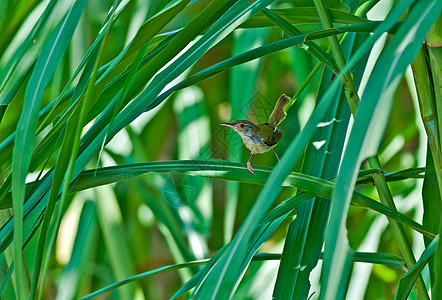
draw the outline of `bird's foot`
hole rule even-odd
[[[279,157],[274,147],[272,147],[273,150],[275,154],[277,159],[279,160],[277,161],[280,161]]]
[[[250,162],[249,160],[247,163],[247,168],[252,174],[256,176],[256,175]]]

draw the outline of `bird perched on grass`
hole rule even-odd
[[[242,137],[243,144],[253,153],[247,163],[247,168],[252,174],[256,175],[251,165],[251,160],[256,153],[265,153],[272,148],[279,162],[279,158],[276,152],[275,147],[284,135],[277,127],[286,117],[285,109],[290,102],[290,98],[284,94],[279,97],[279,98],[270,117],[268,122],[256,125],[248,120],[240,120],[230,123],[222,123],[221,125],[229,127],[233,129]]]

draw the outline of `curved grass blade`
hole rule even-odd
[[[233,67],[231,71],[230,82],[229,100],[231,104],[232,120],[241,120],[246,118],[246,114],[254,103],[256,104],[255,86],[262,60],[259,59],[255,61]],[[226,187],[226,193],[224,221],[224,242],[227,243],[231,240],[234,232],[234,226],[237,215],[239,182],[229,181]],[[248,30],[238,30],[234,32],[233,57],[251,49],[253,45],[260,44],[267,38],[268,31],[264,29],[252,29]],[[237,162],[241,161],[242,147],[242,143],[239,141],[240,137],[235,134],[231,133],[228,136],[228,161]]]
[[[370,32],[375,29],[379,22],[372,22],[372,23],[360,25],[341,27],[334,31],[328,30],[305,34],[276,42],[260,47],[256,48],[245,53],[224,61],[206,69],[192,76],[160,95],[145,111],[152,109],[167,98],[171,94],[175,91],[202,81],[208,78],[231,68],[232,67],[258,58],[303,42],[304,42],[307,36],[311,39],[321,38],[346,32]],[[12,135],[0,145],[0,162],[3,163],[6,161],[3,159],[8,157],[8,149],[13,145],[14,135]],[[84,144],[88,144],[92,142],[91,135],[96,135],[98,131],[103,129],[105,125],[99,127],[95,127],[86,134]],[[64,97],[60,101],[65,101],[72,95],[73,89],[69,89]],[[98,102],[103,102],[106,98],[110,98],[108,94],[101,96]],[[47,115],[47,110],[51,110],[54,106],[52,104],[46,108],[43,115]],[[37,165],[43,161],[40,159],[34,163]],[[41,153],[47,153],[47,150],[42,149]],[[0,186],[0,191],[4,194],[4,190]],[[109,112],[107,118],[112,117]],[[120,81],[117,80],[110,85]],[[104,124],[108,122],[106,118]],[[158,49],[162,51],[163,48]],[[97,121],[100,123],[101,119]],[[66,117],[70,115],[69,113]]]
[[[0,124],[2,120],[5,112],[8,106],[7,104],[0,104]]]
[[[426,163],[425,176],[422,189],[422,196],[424,212],[422,221],[425,226],[439,233],[441,227],[440,215],[442,210],[440,194],[436,172],[435,164],[433,160],[433,154],[430,145],[430,141],[427,144],[427,150]],[[438,262],[438,251],[434,257],[434,258],[429,261],[429,271],[432,295],[438,296],[436,287],[438,284],[438,276],[440,279],[440,269],[437,264]],[[423,240],[427,248],[430,244],[431,240],[426,238]]]
[[[40,123],[37,132],[39,132],[53,121],[57,115],[61,113],[59,109],[65,109],[61,105],[66,103],[72,95],[76,87],[70,88],[72,83],[81,71],[101,42],[106,30],[101,30],[97,37],[92,44],[83,58],[81,62],[58,97],[40,111],[39,121]],[[35,162],[34,163],[34,158],[42,147],[46,144],[46,140],[60,133],[61,128],[79,104],[77,102],[69,107],[68,111],[64,113],[61,119],[57,122],[56,127],[51,130],[49,135],[45,136],[43,141],[39,144],[34,152],[31,164],[31,170],[33,165],[39,165],[46,157]],[[9,156],[12,148],[15,137],[15,133],[13,133],[0,144],[0,164],[4,164]],[[106,27],[111,23],[115,21],[128,3],[126,0],[118,9],[111,20],[107,20]],[[47,148],[44,148],[41,152],[47,153]],[[102,73],[104,69],[98,72]]]
[[[38,131],[39,132],[51,122],[54,118],[54,114],[56,113],[56,109],[59,104],[64,98],[65,94],[69,92],[68,91],[71,85],[85,65],[86,65],[91,57],[99,48],[102,43],[104,38],[110,27],[117,19],[128,3],[128,1],[121,1],[121,5],[113,8],[117,11],[112,15],[108,14],[108,15],[97,37],[87,51],[79,65],[65,86],[63,90],[52,105],[50,111],[45,114],[45,118],[40,123]],[[70,110],[64,116],[71,116],[76,108],[78,103],[77,101],[71,101]],[[76,86],[73,90],[77,89]]]
[[[137,33],[128,46],[124,48],[116,58],[108,65],[106,69],[97,82],[99,82],[111,72],[117,64],[126,65],[127,67],[128,63],[124,61],[131,57],[132,57],[148,44],[151,39],[162,29],[179,13],[180,13],[189,2],[191,0],[181,0],[172,2],[169,6],[145,22],[139,29]]]
[[[412,178],[418,178],[422,179],[428,171],[428,167],[417,167],[415,168],[411,168],[403,170],[387,173],[384,174],[385,179],[388,181],[399,181]],[[371,176],[374,172],[380,172],[380,169],[372,169],[367,171],[369,171],[369,172],[365,178],[361,177],[361,173],[359,173],[358,180],[357,184],[373,184],[373,180]]]
[[[41,122],[37,130],[37,134],[52,121],[58,113],[59,103],[66,101],[71,97],[75,89],[76,88],[69,88],[84,66],[89,60],[92,54],[101,42],[106,30],[102,30],[99,34],[97,38],[91,46],[74,73],[59,96],[49,105],[41,111],[39,118]],[[58,121],[54,128],[44,137],[42,142],[37,147],[33,153],[29,169],[32,171],[44,161],[48,158],[48,154],[53,152],[49,150],[54,147],[53,143],[54,139],[57,140],[59,135],[61,134],[67,120],[74,112],[78,106],[79,102],[75,100],[74,102]],[[0,164],[5,163],[5,159],[10,157],[14,141],[16,136],[13,134],[0,144]],[[0,203],[5,196],[5,191],[10,189],[10,176],[6,181],[7,184],[0,185]],[[111,22],[114,22],[127,4],[127,1],[120,6],[112,19],[106,20],[106,24],[105,28],[107,28]]]
[[[300,48],[313,56],[326,66],[336,74],[339,73],[338,72],[335,66],[335,62],[331,55],[325,51],[313,41],[307,41],[304,43],[300,44]],[[270,9],[266,9],[262,11],[266,16],[286,33],[291,36],[301,35],[302,33],[297,29],[273,11],[269,10]]]
[[[347,257],[350,251],[345,234],[345,221],[356,177],[357,170],[364,156],[375,153],[384,129],[390,109],[391,100],[400,78],[406,67],[412,61],[420,46],[425,34],[439,13],[435,8],[436,1],[417,2],[392,41],[387,47],[379,59],[371,76],[363,97],[366,101],[362,101],[351,132],[348,147],[345,152],[342,165],[336,183],[329,223],[326,233],[326,248],[323,272],[323,284],[321,288],[321,299],[337,299],[339,292],[340,285],[332,275],[332,271],[342,273],[346,267]],[[383,23],[387,27],[391,26],[414,1],[405,0],[398,4]],[[373,38],[377,37],[377,33],[369,38],[360,50],[371,43]],[[351,67],[350,62],[343,70],[347,71]]]
[[[118,101],[116,105],[108,126],[107,127],[107,131],[102,144],[97,162],[97,164],[100,160],[102,151],[105,145],[105,142],[109,133],[110,128],[111,128],[113,123],[116,116],[120,110],[122,105],[125,101],[127,97],[127,94],[131,86],[134,77],[139,67],[148,45],[147,44],[140,49],[136,56],[134,63],[131,65],[130,70],[122,90],[118,97]]]
[[[93,201],[87,200],[83,206],[80,216],[79,224],[74,243],[71,257],[69,262],[63,270],[60,279],[56,300],[63,300],[76,299],[80,282],[84,280],[85,274],[92,257],[94,247],[97,239],[98,233],[96,205]]]
[[[97,296],[134,281],[147,277],[169,271],[196,266],[206,265],[211,259],[200,259],[202,260],[191,261],[162,267],[135,275],[119,281],[102,288],[79,299],[82,300],[90,299]],[[378,264],[380,264],[403,270],[404,266],[404,262],[402,258],[393,254],[383,253],[377,253],[355,252],[354,258],[354,262],[360,262]],[[281,260],[281,254],[277,253],[257,253],[253,255],[251,262],[274,260]],[[321,260],[323,256],[321,252]]]
[[[372,23],[339,27],[334,30],[321,30],[300,35],[278,41],[256,48],[234,57],[228,59],[212,66],[191,76],[159,96],[160,99],[164,99],[177,89],[186,87],[202,81],[206,79],[229,69],[233,66],[241,64],[270,54],[304,42],[308,40],[312,40],[340,34],[346,32],[370,32],[376,29],[380,22],[372,22]]]
[[[117,280],[127,277],[134,272],[133,262],[130,257],[130,253],[125,234],[122,213],[117,199],[111,187],[106,186],[95,189],[96,195],[98,220],[103,236],[106,249],[108,254],[112,272],[114,276]],[[136,285],[132,284],[130,286],[126,286],[118,291],[120,299],[134,299]]]
[[[279,268],[276,283],[272,293],[274,297],[280,299],[302,299],[307,298],[310,290],[310,273],[318,263],[320,253],[323,246],[323,235],[327,222],[331,195],[325,198],[318,197],[301,205],[297,209],[298,217],[290,224],[284,245],[283,256]],[[348,105],[341,89],[334,97],[336,99],[330,109],[328,114],[324,119],[329,120],[341,120],[337,122],[332,122],[327,126],[318,128],[314,137],[314,141],[324,141],[325,143],[319,150],[311,143],[307,148],[304,155],[303,172],[318,177],[329,177],[336,176],[338,170],[348,124],[350,117],[350,111]],[[322,99],[322,95],[326,92],[333,72],[327,71],[322,73],[321,86],[318,95],[318,99]],[[354,34],[343,44],[349,54],[354,46]]]
[[[43,31],[48,20],[51,15],[57,1],[55,0],[51,0],[46,7],[39,19],[30,31],[29,34],[20,46],[8,61],[7,65],[0,71],[0,104],[4,105],[8,105],[25,79],[37,57],[37,49],[30,49],[37,37],[44,40],[48,37],[48,33]],[[21,70],[17,70],[19,65]],[[43,33],[43,36],[39,35]]]
[[[25,205],[25,208],[26,214],[30,212],[35,206],[41,197],[41,195],[47,192],[49,186],[48,184],[51,177],[52,176],[48,176],[46,179],[45,183],[40,186],[37,190],[35,194],[33,194],[29,200]],[[89,160],[94,150],[93,151],[90,147],[88,150],[89,150],[87,154],[80,156],[78,168],[76,168],[76,174],[78,174],[83,167],[81,165],[85,165]],[[42,198],[43,202],[38,204],[38,207],[41,209],[45,204],[44,199],[46,198]],[[4,229],[10,229],[8,224]],[[100,137],[95,141],[102,140],[102,137]],[[353,28],[354,30],[358,30],[357,28]],[[32,213],[35,214],[35,212]],[[334,34],[337,32],[333,33]]]
[[[91,170],[83,171],[77,179],[73,182],[69,192],[76,192],[87,189],[133,178],[152,172],[181,172],[186,174],[226,180],[230,180],[254,184],[264,184],[272,170],[272,168],[260,166],[256,166],[256,177],[249,173],[244,164],[228,162],[219,160],[208,160],[204,161],[196,160],[188,161],[164,161],[122,165]],[[283,183],[283,186],[294,187],[306,191],[305,196],[298,195],[283,202],[263,217],[260,222],[270,222],[291,211],[302,202],[316,196],[330,199],[332,195],[334,184],[326,180],[300,173],[292,172]],[[360,207],[373,210],[392,218],[426,235],[431,238],[436,235],[432,232],[409,218],[368,197],[354,191],[352,200],[353,204]],[[5,227],[0,231],[4,239]],[[300,196],[302,200],[296,198]]]
[[[16,285],[19,292],[18,297],[22,299],[26,297],[26,292],[22,286],[23,276],[22,271],[23,215],[23,204],[25,196],[25,181],[29,167],[39,110],[42,96],[45,88],[49,81],[71,38],[81,15],[85,7],[87,1],[82,0],[75,2],[65,19],[56,31],[43,47],[42,52],[37,61],[32,75],[29,81],[25,98],[25,109],[20,118],[13,154],[13,171],[12,175],[13,209],[15,218],[14,227],[14,254],[16,265]]]
[[[149,271],[135,275],[119,281],[100,289],[81,298],[78,300],[83,300],[90,299],[104,293],[124,285],[130,283],[139,279],[158,274],[172,270],[177,270],[183,268],[187,268],[191,267],[204,265],[208,263],[210,259],[204,259],[200,260],[181,263],[162,267]]]
[[[182,72],[200,57],[215,43],[232,31],[238,23],[248,17],[246,13],[252,10],[258,10],[255,6],[259,7],[265,5],[259,2],[259,4],[245,5],[248,3],[242,3],[239,7],[240,9],[234,7],[230,9],[226,16],[220,18],[216,24],[184,54],[156,77],[145,90],[142,94],[141,94],[130,104],[126,108],[123,112],[119,114],[115,120],[115,128],[111,129],[109,139],[113,137],[117,132],[140,114],[141,114],[145,106],[144,101],[155,98],[164,87],[168,83]],[[85,165],[100,147],[105,133],[101,130],[100,134],[96,136],[92,144],[87,143],[88,147],[80,156],[74,174],[77,176]],[[219,10],[223,10],[227,0],[213,1],[211,4]],[[154,66],[160,68],[164,65],[157,65],[168,57],[162,56],[150,64],[148,69]],[[33,208],[39,200],[35,199],[26,202],[25,210],[29,210]],[[178,42],[167,45],[171,47],[175,47],[177,43],[182,43],[186,40],[174,39]],[[189,33],[183,30],[179,33],[189,37]],[[48,188],[46,184],[40,188],[46,192]],[[213,16],[217,12],[212,12],[207,18]],[[178,49],[172,48],[174,54]],[[201,24],[195,24],[192,26],[201,26]],[[200,16],[204,19],[204,14]],[[205,24],[206,20],[201,23]]]
[[[187,68],[216,42],[233,30],[239,22],[239,20],[243,21],[247,17],[246,13],[258,10],[270,2],[259,2],[249,5],[242,3],[236,7],[231,8],[225,17],[220,18],[216,24],[192,47],[187,51],[189,54],[183,55],[183,59],[178,59],[162,72],[162,74],[168,74],[164,77],[160,76],[156,77],[161,79],[154,80],[150,83],[155,88],[147,87],[147,95],[141,95],[137,101],[135,100],[133,105],[129,105],[123,113],[116,120],[116,128],[112,131],[112,136],[127,124],[127,120],[132,120],[141,113],[140,106],[143,107],[143,100],[145,96],[150,97],[152,93],[159,93],[168,82]],[[86,152],[78,159],[83,162],[76,166],[74,173],[79,173],[84,166],[83,163],[87,163],[92,155],[98,150],[99,142],[103,140],[103,131],[95,140],[94,147],[88,147]],[[45,205],[46,196],[41,203],[39,197],[33,201],[30,199],[26,202],[25,206],[26,214],[32,210]],[[40,186],[31,197],[42,191],[47,192],[49,186],[45,184]],[[48,176],[46,180],[50,180],[53,176]],[[16,215],[21,221],[22,215]],[[24,198],[24,189],[21,197]],[[34,210],[32,214],[34,214],[38,211]],[[220,3],[225,4],[221,0]],[[132,113],[126,113],[132,111]]]
[[[289,214],[287,214],[267,224],[263,224],[257,228],[254,232],[249,244],[249,250],[247,254],[248,259],[243,262],[248,265],[254,254],[264,243],[276,229],[281,223]],[[195,286],[199,281],[204,280],[210,272],[212,272],[213,268],[216,267],[219,262],[219,258],[223,255],[228,248],[231,243],[231,242],[219,249],[208,263],[208,265],[197,274],[183,286],[173,295],[171,299],[174,299],[186,292]],[[194,289],[192,297],[198,292],[198,287]],[[242,266],[243,269],[247,266]]]
[[[313,7],[295,7],[297,8],[277,9],[270,9],[270,11],[280,16],[290,24],[309,23],[320,23],[321,21],[315,8]],[[333,22],[341,24],[360,24],[369,22],[368,20],[358,17],[353,14],[334,9],[328,9]],[[244,22],[242,26],[246,28],[255,27],[262,27],[273,26],[273,23],[269,21],[266,17],[266,12],[262,12]]]
[[[54,175],[48,202],[44,219],[40,234],[35,262],[33,278],[31,284],[31,299],[35,298],[41,270],[44,252],[49,253],[52,248],[52,236],[48,248],[46,240],[50,224],[52,221],[52,216],[58,197],[60,189],[65,178],[70,181],[68,172],[67,174],[69,162],[73,148],[73,139],[75,135],[76,128],[79,122],[79,117],[80,111],[78,107],[77,108],[72,116],[69,120],[64,133],[60,154],[55,165]],[[73,102],[77,102],[82,97],[90,77],[93,71],[94,66],[98,57],[98,48],[88,62],[73,95]],[[55,231],[58,231],[58,221],[55,224]],[[43,268],[43,276],[45,272],[45,268]],[[42,276],[43,280],[46,277]]]
[[[423,269],[434,253],[437,249],[439,240],[439,234],[429,245],[424,251],[419,259],[401,279],[397,290],[394,299],[399,299],[403,300],[408,299],[409,294],[411,291],[415,282],[420,275]]]
[[[8,271],[4,277],[3,276],[3,281],[1,286],[0,287],[0,295],[3,296],[3,294],[12,276],[14,269],[14,262],[12,262],[9,267]]]
[[[35,0],[30,1],[15,3],[9,3],[9,5],[6,5],[6,10],[2,11],[0,25],[0,29],[2,33],[2,39],[0,42],[0,53],[4,53],[5,49],[10,41],[12,40],[14,35],[23,23],[30,12],[37,6],[39,1]],[[9,19],[5,18],[5,16],[11,16],[12,14],[15,18]],[[5,9],[4,5],[2,8]]]
[[[227,249],[221,256],[214,268],[203,281],[200,281],[197,287],[199,290],[195,297],[202,299],[212,299],[216,297],[226,298],[231,297],[241,273],[244,271],[241,267],[246,257],[250,237],[263,214],[267,211],[279,192],[286,177],[290,172],[301,155],[305,147],[313,135],[317,125],[322,119],[331,104],[331,96],[320,103],[313,113],[303,130],[301,131],[290,145],[281,159],[281,162],[277,164],[267,181],[259,196],[246,219]],[[337,84],[334,84],[334,88],[337,89]]]

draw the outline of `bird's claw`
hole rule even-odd
[[[272,147],[273,150],[275,154],[277,159],[279,160],[277,161],[280,161],[279,157],[275,149],[275,147]]]
[[[247,168],[252,174],[256,176],[256,175],[251,165],[250,161],[248,161],[247,164]]]

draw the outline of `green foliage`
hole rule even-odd
[[[0,292],[2,299],[91,298],[107,292],[110,298],[133,299],[193,298],[204,299],[252,298],[257,299],[328,299],[395,298],[439,299],[441,292],[440,198],[442,190],[440,61],[440,3],[435,0],[403,0],[390,7],[383,2],[322,0],[307,1],[237,0],[112,1],[1,1],[0,86]],[[218,124],[239,119],[266,122],[278,97],[283,93],[292,96],[285,121],[278,127],[285,135],[277,147],[281,162],[269,154],[259,154],[252,159],[256,175],[249,173],[244,162],[249,156],[239,137]]]

